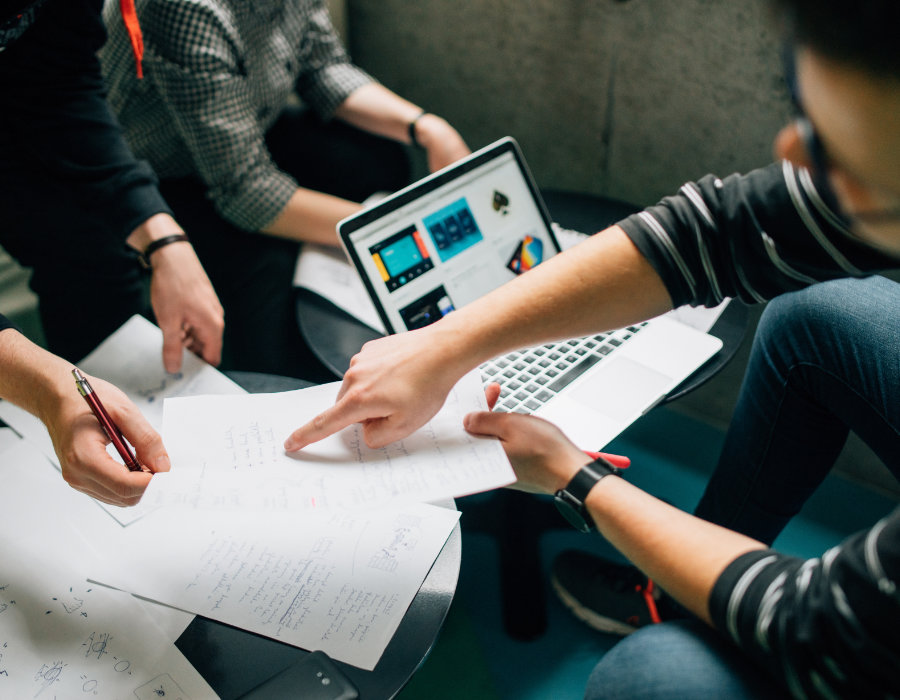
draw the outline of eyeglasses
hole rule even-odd
[[[784,75],[796,114],[794,123],[809,159],[816,186],[820,193],[829,202],[830,206],[835,206],[847,216],[862,223],[874,224],[900,221],[900,207],[844,212],[842,207],[837,206],[838,200],[828,180],[829,159],[823,143],[812,122],[806,114],[802,104],[796,73],[793,47],[787,44],[783,51]]]

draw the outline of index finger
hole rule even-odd
[[[172,373],[176,372],[181,368],[184,339],[184,333],[182,327],[178,325],[164,324],[160,321],[160,327],[163,334],[163,363],[167,372]]]
[[[362,422],[367,419],[381,417],[368,414],[361,407],[345,396],[307,423],[294,431],[287,439],[284,444],[284,449],[289,452],[295,452],[310,444],[323,439],[354,423]]]

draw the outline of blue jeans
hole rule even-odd
[[[682,620],[643,627],[614,646],[595,667],[588,681],[584,698],[591,700],[707,700],[717,699],[738,700],[782,700],[790,697],[788,693],[759,671],[741,651],[714,630],[698,620]]]
[[[848,279],[819,284],[773,300],[765,310],[755,337],[747,372],[717,467],[694,514],[770,544],[830,471],[852,429],[900,480],[900,341],[900,285],[879,276],[860,280]]]
[[[877,276],[861,280],[840,280],[819,284],[770,301],[760,321],[740,395],[717,467],[694,514],[770,544],[828,474],[852,429],[873,449],[895,476],[900,479],[900,305],[900,285]],[[647,626],[616,645],[597,665],[587,687],[586,698],[690,698],[694,697],[771,698],[787,691],[780,689],[721,635],[695,620]]]

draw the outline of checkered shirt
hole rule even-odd
[[[334,30],[323,0],[137,0],[136,6],[144,38],[144,80],[137,79],[133,54],[116,0],[107,0],[104,14],[110,37],[101,55],[109,89],[109,99],[125,129],[127,139],[138,157],[148,160],[162,179],[196,174],[206,183],[210,197],[224,219],[245,230],[259,231],[279,216],[298,184],[272,162],[263,137],[294,93],[326,120],[353,91],[373,80],[365,72],[352,65]]]

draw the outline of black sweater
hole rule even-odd
[[[47,245],[54,245],[66,235],[66,218],[78,217],[91,223],[78,229],[89,232],[90,239],[78,242],[85,246],[120,246],[132,231],[156,212],[171,213],[156,189],[156,176],[148,166],[134,158],[107,103],[97,52],[107,38],[101,15],[102,0],[35,0],[31,2],[0,0],[0,41],[0,215],[6,226],[28,230],[36,219],[42,223],[33,234],[46,237]],[[44,184],[43,212],[27,211],[11,192],[23,171]],[[45,224],[56,213],[59,226]]]

